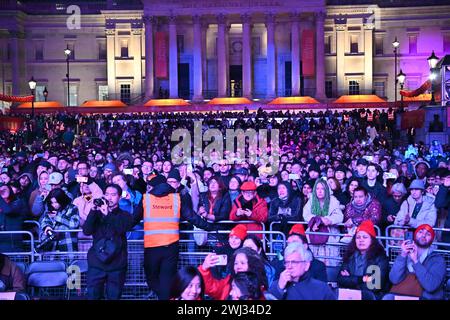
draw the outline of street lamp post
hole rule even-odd
[[[433,89],[434,81],[437,77],[437,73],[436,66],[439,60],[439,59],[435,54],[433,49],[431,56],[427,58],[428,63],[430,68],[430,74],[429,78],[431,82],[431,98],[430,105],[436,105],[434,94],[434,87]]]
[[[396,79],[400,85],[400,89],[403,90],[406,77],[406,74],[403,73],[401,68],[400,71],[396,78]],[[400,109],[403,110],[403,95],[401,95],[401,100]]]
[[[33,76],[29,81],[28,83],[33,97],[32,98],[32,112],[31,116],[33,120],[34,118],[34,107],[35,93],[35,89],[37,84]]]
[[[67,47],[64,51],[64,53],[66,57],[67,73],[66,72],[67,84],[67,106],[70,106],[70,88],[69,81],[70,83],[69,72],[69,60],[71,53],[71,49],[70,51],[68,44]]]
[[[394,57],[395,61],[394,62],[394,76],[396,77],[395,80],[395,103],[397,103],[397,85],[398,81],[397,76],[397,64],[398,52],[398,48],[400,44],[396,36],[395,39],[392,43],[393,47]]]
[[[43,91],[44,99],[45,97],[45,102],[47,102],[48,92],[47,88],[45,87]]]

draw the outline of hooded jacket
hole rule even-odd
[[[20,198],[16,198],[16,199],[8,203],[4,199],[0,197],[0,231],[18,231],[23,230],[23,223],[26,218],[26,210],[27,206],[24,200]],[[0,252],[8,252],[21,251],[19,249],[22,242],[23,234],[4,234],[0,236]]]
[[[217,229],[214,225],[210,224],[194,212],[191,198],[187,190],[183,188],[180,192],[181,205],[180,212],[180,221],[185,220],[199,228],[203,229],[207,231],[213,231]],[[172,193],[177,193],[177,190],[173,189],[169,184],[165,183],[161,183],[153,188],[149,193],[157,197],[164,197]],[[141,202],[135,212],[134,217],[134,223],[137,224],[143,219],[143,206],[142,202]]]
[[[416,218],[412,218],[412,214],[416,205],[416,201],[410,196],[403,202],[398,213],[393,224],[402,226],[407,225],[416,228],[422,224],[428,224],[433,227],[435,226],[437,218],[437,212],[436,208],[434,204],[435,198],[427,195],[423,195],[423,199],[422,206],[420,209]],[[410,220],[408,224],[405,224],[405,219],[408,214],[410,216]]]
[[[271,201],[270,205],[268,222],[281,221],[282,223],[288,221],[298,221],[302,220],[302,202],[301,198],[295,195],[291,186],[288,182],[283,182],[279,182],[287,188],[288,195],[286,199],[281,199],[277,196],[274,200]],[[283,232],[287,232],[288,226],[282,227]]]

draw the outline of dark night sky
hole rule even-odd
[[[381,7],[393,7],[416,6],[444,5],[449,5],[449,0],[407,0],[409,1],[401,0],[326,0],[327,5],[341,5],[364,4],[377,4]],[[66,3],[75,4],[79,2],[88,3],[97,3],[108,2],[105,0],[91,0],[93,1],[86,0],[82,1],[72,0],[59,0],[55,1],[41,0],[24,0],[20,1],[25,4],[26,3]],[[122,3],[127,4],[134,3],[138,4],[142,2],[139,0],[115,0],[118,4]]]

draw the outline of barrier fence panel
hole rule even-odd
[[[0,231],[0,237],[6,242],[1,245],[7,245],[5,237],[11,236],[11,244],[14,244],[13,251],[9,252],[5,251],[3,253],[9,257],[12,261],[17,262],[30,263],[34,261],[35,257],[34,258],[35,246],[34,237],[32,233],[28,231]],[[19,251],[14,251],[18,248],[15,246],[19,245],[19,241],[15,240],[15,236],[19,236],[21,235],[25,235],[29,237],[29,240],[22,239],[21,243],[23,244]]]
[[[128,270],[122,299],[147,299],[149,291],[146,281],[144,269],[144,247],[143,240],[128,240]],[[32,233],[28,231],[14,231],[8,232],[2,231],[0,234],[25,234],[29,239],[29,250],[22,252],[15,252],[7,253],[13,261],[18,261],[30,263],[36,259],[41,261],[60,260],[65,262],[69,266],[75,261],[87,263],[87,253],[92,244],[92,240],[82,238],[78,242],[78,251],[68,252],[61,252],[57,251],[37,253],[35,249],[35,239]],[[192,235],[203,230],[180,230],[180,250],[178,268],[189,265],[197,266],[202,264],[207,254],[214,251],[218,242],[217,238],[212,238],[203,246],[197,246]],[[273,252],[274,244],[278,243],[283,251],[286,246],[286,235],[282,232],[273,230],[276,223],[271,223],[269,231],[248,231],[248,233],[262,235],[263,239],[269,239],[268,243],[264,242],[267,255],[272,258],[276,257],[279,252]],[[335,249],[330,251],[334,254],[315,254],[315,257],[330,266],[340,264],[348,247],[348,243],[336,242],[327,242],[324,246]],[[391,229],[403,227],[395,226],[389,226],[386,230],[386,236],[377,236],[378,240],[386,242],[386,252],[392,264],[400,251],[399,243],[403,238],[389,236]],[[447,268],[447,276],[450,276],[450,243],[434,242],[435,251],[440,253],[445,257]],[[81,276],[81,289],[71,291],[71,298],[75,295],[85,298],[86,286],[86,276],[85,271]],[[342,233],[330,233],[306,231],[306,235],[344,236]],[[207,236],[221,234],[228,235],[230,230],[209,231]],[[51,289],[48,293],[54,295],[63,294],[62,289]],[[77,232],[82,230],[55,230],[56,233]],[[436,231],[445,232],[450,232],[450,229],[435,228]],[[238,224],[244,222],[227,221],[228,224]],[[293,222],[289,224],[299,223],[306,224],[305,222]],[[252,221],[244,221],[248,223],[255,223]]]

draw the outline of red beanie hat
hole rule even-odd
[[[361,231],[363,231],[375,238],[376,236],[376,234],[373,222],[370,220],[366,220],[362,222],[358,227],[355,234]]]
[[[229,237],[234,236],[238,237],[242,242],[246,237],[247,235],[247,227],[243,224],[238,224],[237,226],[232,229],[229,235]]]
[[[243,183],[240,188],[241,191],[255,191],[257,188],[256,184],[254,182],[250,181],[247,181]]]
[[[304,226],[301,224],[295,224],[291,229],[289,232],[289,235],[294,234],[299,234],[305,236],[306,236]]]
[[[416,237],[417,232],[423,229],[424,229],[431,233],[432,239],[433,242],[435,237],[435,232],[431,226],[427,224],[423,224],[419,226],[418,226],[414,233],[414,240]]]

